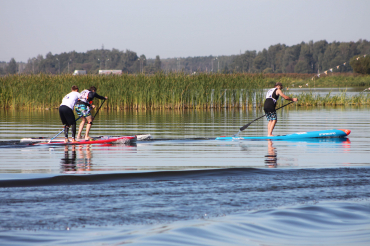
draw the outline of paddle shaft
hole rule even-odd
[[[92,120],[94,120],[100,109],[106,100],[105,98],[104,100],[101,104],[94,116]]]
[[[262,116],[261,116],[256,119],[252,121],[240,128],[240,131],[243,131],[244,130],[250,125],[254,122],[266,116],[266,114]],[[295,101],[293,101],[280,107],[275,110],[278,110],[284,107],[289,105]]]
[[[59,136],[63,131],[64,133],[65,128],[62,128],[64,129],[59,132],[59,133],[49,140],[49,143],[54,139]],[[81,117],[82,116],[78,117],[75,121],[76,123]]]

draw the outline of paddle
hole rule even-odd
[[[92,120],[94,120],[100,109],[106,100],[105,98],[104,100],[101,104],[94,116]]]
[[[266,114],[262,116],[261,116],[245,125],[241,127],[238,133],[232,136],[234,137],[238,136],[240,132],[244,130],[250,125],[254,122],[266,116]],[[275,110],[278,110],[284,107],[289,105],[295,101],[293,101],[280,107]]]
[[[63,132],[64,132],[65,128],[64,127],[62,131],[61,131],[56,135],[50,139],[48,143],[49,143]],[[75,121],[76,123],[81,117],[82,116],[78,117]]]

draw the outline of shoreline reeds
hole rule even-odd
[[[135,75],[128,74],[118,75],[86,75],[82,76],[41,74],[35,75],[15,75],[0,77],[0,107],[4,109],[13,108],[36,109],[45,109],[58,108],[64,95],[68,94],[72,85],[77,85],[81,91],[93,85],[98,88],[98,94],[109,97],[103,108],[111,110],[123,110],[132,109],[136,110],[171,109],[250,108],[263,106],[265,96],[263,90],[272,87],[276,81],[282,81],[285,87],[309,83],[312,87],[311,79],[304,79],[309,76],[275,76],[260,74],[208,74],[202,73],[191,75],[180,73],[158,73],[154,75],[139,74]],[[310,93],[304,93],[295,96],[299,97],[298,105],[335,105],[370,104],[370,95],[361,94],[351,97],[346,97],[345,92],[338,95],[332,95],[321,96]],[[315,86],[319,87],[331,83],[332,87],[343,86],[370,86],[370,76],[341,76],[329,76],[315,80]]]

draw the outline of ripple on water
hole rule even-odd
[[[0,231],[0,235],[4,243],[9,242],[19,245],[45,245],[49,244],[58,245],[62,244],[97,245],[108,244],[159,245],[303,245],[370,245],[370,230],[368,226],[370,219],[370,206],[368,201],[361,202],[329,202],[263,210],[251,212],[246,212],[210,219],[206,216],[202,219],[177,222],[166,224],[154,225],[91,226],[76,228],[60,228],[60,230],[24,231],[18,231],[11,234],[4,230]]]
[[[167,241],[168,238],[181,238],[181,244],[218,245],[227,245],[229,244],[238,245],[314,245],[322,244],[329,245],[369,245],[370,241],[370,229],[368,226],[370,219],[370,207],[368,202],[363,204],[355,203],[327,202],[310,205],[303,205],[299,206],[265,210],[222,217],[210,220],[205,220],[201,222],[189,222],[187,226],[176,223],[165,229],[158,230],[150,235],[143,234],[135,239],[134,243],[142,244],[149,243],[154,241],[159,242],[163,245],[171,245],[171,242]]]

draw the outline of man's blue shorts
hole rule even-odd
[[[266,113],[266,117],[268,121],[278,120],[277,119],[277,115],[275,110],[274,112],[270,112]]]
[[[89,107],[84,104],[76,104],[74,108],[75,108],[75,110],[78,115],[78,116],[82,117],[86,117],[91,115],[90,108],[91,107]]]

